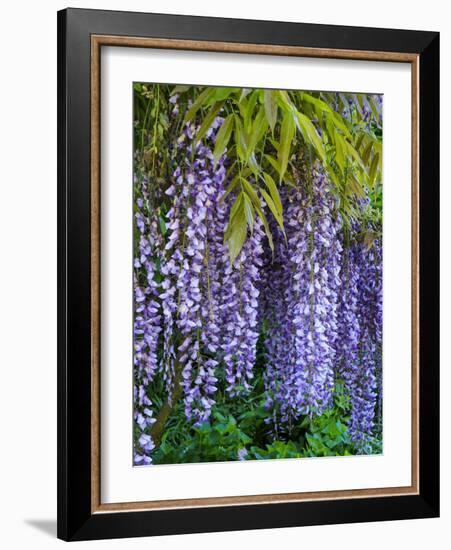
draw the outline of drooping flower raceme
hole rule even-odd
[[[208,419],[214,401],[212,397],[216,389],[215,369],[217,362],[215,355],[219,344],[218,309],[217,298],[211,277],[212,261],[209,257],[212,231],[215,222],[213,208],[223,187],[225,168],[221,162],[214,174],[210,167],[212,163],[211,150],[203,145],[198,144],[193,162],[186,160],[185,165],[176,169],[173,184],[166,193],[174,197],[173,205],[168,214],[169,241],[166,245],[167,258],[162,268],[165,277],[162,297],[165,319],[165,340],[168,388],[170,395],[177,386],[183,388],[186,416],[199,423]],[[187,139],[192,139],[192,130],[188,127],[184,134]]]
[[[349,434],[359,452],[363,453],[367,451],[370,438],[374,429],[376,411],[381,416],[381,404],[382,386],[382,262],[380,240],[375,240],[370,249],[353,234],[353,240],[344,249],[343,282],[341,292],[339,316],[339,342],[337,346],[337,375],[343,379],[350,399],[351,411],[349,427]]]
[[[352,438],[361,451],[365,453],[368,437],[373,430],[377,396],[378,377],[380,376],[381,362],[382,310],[381,289],[381,260],[378,254],[379,243],[375,242],[369,250],[362,244],[358,244],[359,280],[359,306],[360,328],[359,367],[355,376],[355,385],[350,388],[352,411],[351,417],[350,432]]]
[[[232,396],[248,389],[255,360],[255,349],[258,336],[257,328],[258,292],[256,286],[259,276],[259,258],[261,251],[262,228],[257,220],[254,231],[232,267],[230,263],[228,246],[224,242],[224,231],[228,218],[228,206],[219,200],[225,191],[226,168],[224,155],[214,167],[213,151],[215,134],[223,119],[218,116],[208,132],[204,143],[194,143],[195,125],[187,125],[179,142],[179,156],[184,160],[175,171],[173,183],[166,192],[172,199],[172,205],[167,214],[169,235],[162,270],[165,277],[161,296],[164,315],[164,366],[168,392],[171,397],[175,391],[183,393],[186,417],[199,424],[209,419],[214,401],[217,379],[216,370],[220,360],[224,366],[228,392]]]
[[[340,283],[341,246],[337,236],[340,226],[340,220],[324,173],[316,165],[312,170],[311,181],[302,182],[296,191],[289,194],[286,208],[286,242],[279,236],[277,240],[276,264],[277,276],[271,278],[282,288],[273,288],[269,315],[272,320],[267,342],[269,371],[266,377],[267,388],[280,409],[282,423],[286,423],[302,414],[306,415],[321,414],[331,403],[334,376],[335,344],[337,340],[337,323],[338,291]]]
[[[258,337],[258,306],[260,271],[263,253],[262,240],[264,235],[261,220],[255,220],[253,233],[248,239],[232,266],[229,261],[227,248],[223,249],[222,262],[223,272],[221,310],[222,334],[221,340],[227,385],[227,391],[231,397],[243,394],[250,390],[250,383],[254,376],[253,369],[256,357],[256,348]]]
[[[148,200],[147,181],[143,180],[140,185],[141,195],[136,201],[137,211],[135,215],[135,221],[139,236],[138,245],[134,262],[134,406],[134,416],[136,424],[140,431],[140,435],[135,440],[134,465],[148,464],[152,461],[150,455],[154,445],[149,430],[155,421],[152,403],[148,395],[147,389],[150,383],[154,378],[158,367],[157,350],[161,328],[161,312],[158,300],[158,285],[155,278],[155,261],[158,255],[158,237],[155,218],[149,211]]]

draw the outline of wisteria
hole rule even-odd
[[[223,88],[198,90],[185,86],[135,87],[144,101],[135,132],[136,158],[134,190],[134,465],[211,460],[247,460],[265,458],[381,453],[383,420],[381,168],[382,96],[309,93],[292,94]],[[279,121],[274,122],[268,106],[268,93],[273,94]],[[363,171],[358,155],[367,157],[371,167]],[[352,141],[354,132],[363,132],[359,141]],[[340,129],[335,135],[330,121]],[[289,117],[299,108],[294,121]]]
[[[354,372],[351,376],[350,391],[352,408],[350,430],[351,436],[360,449],[364,450],[368,435],[372,433],[376,408],[377,392],[376,394],[377,385],[380,380],[380,364],[381,352],[379,348],[381,341],[382,319],[381,296],[381,259],[379,255],[379,244],[377,241],[369,251],[362,245],[356,245],[355,258],[359,274],[358,281],[358,308],[360,334],[357,361],[354,365]]]
[[[212,148],[217,130],[224,119],[216,117],[206,137],[208,143],[195,145],[193,139],[194,127],[187,125],[179,142],[179,155],[185,159],[184,164],[174,172],[174,182],[165,193],[174,199],[167,216],[170,233],[165,249],[167,257],[162,269],[165,279],[161,296],[165,322],[165,341],[167,350],[165,365],[169,396],[179,384],[183,389],[186,416],[199,424],[206,421],[210,416],[216,390],[218,359],[224,364],[228,392],[233,396],[249,390],[258,336],[257,330],[258,290],[256,286],[259,276],[262,230],[258,221],[253,234],[234,263],[230,265],[228,248],[224,243],[223,235],[228,213],[227,206],[220,201],[225,189],[225,157],[214,166]],[[192,160],[188,155],[194,150]]]
[[[158,367],[157,350],[161,328],[161,317],[158,300],[158,285],[155,278],[155,262],[158,254],[156,222],[146,211],[145,203],[149,198],[147,187],[147,182],[143,180],[140,186],[142,195],[136,200],[137,210],[135,217],[135,221],[139,236],[134,265],[134,302],[135,306],[134,317],[134,384],[135,421],[140,431],[138,443],[135,447],[134,464],[147,464],[151,462],[150,454],[154,446],[149,430],[155,421],[152,401],[147,392],[148,385],[153,379]]]
[[[273,400],[277,401],[282,423],[302,415],[320,414],[331,404],[334,381],[334,367],[337,338],[337,316],[342,249],[338,236],[340,221],[324,174],[317,168],[312,169],[310,181],[288,196],[287,215],[287,241],[278,236],[277,277],[280,285],[272,290],[269,316],[273,318],[268,335],[268,372],[266,378],[270,396],[267,405]]]
[[[232,397],[249,391],[251,382],[253,378],[253,368],[256,356],[256,345],[259,334],[257,329],[258,317],[258,299],[260,291],[258,287],[263,250],[262,244],[263,232],[261,223],[257,221],[253,235],[247,242],[234,264],[230,265],[227,250],[223,252],[224,277],[222,283],[221,321],[222,325],[222,346],[228,394]]]
[[[165,193],[174,198],[173,204],[167,215],[170,234],[166,247],[167,259],[161,271],[166,277],[163,285],[164,291],[161,295],[165,320],[165,339],[168,348],[167,375],[169,395],[171,396],[175,384],[184,388],[185,415],[199,423],[209,418],[216,386],[215,368],[218,364],[215,355],[219,347],[218,304],[215,258],[212,253],[217,245],[217,235],[215,235],[216,207],[223,185],[225,169],[222,162],[214,174],[212,170],[211,149],[200,144],[196,147],[194,161],[186,161],[182,168],[178,167],[174,174],[174,183]],[[192,129],[188,126],[179,145],[182,151],[187,152],[192,145]]]

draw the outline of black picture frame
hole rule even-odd
[[[439,513],[439,75],[439,33],[431,32],[290,23],[78,9],[58,11],[58,537],[65,540],[80,540],[282,527],[310,525],[437,517]],[[398,52],[418,55],[419,65],[418,97],[419,101],[419,371],[419,494],[379,497],[177,509],[93,513],[91,505],[92,468],[91,411],[91,188],[91,35],[104,35],[305,47],[349,51]]]

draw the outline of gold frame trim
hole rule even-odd
[[[330,500],[413,495],[419,495],[419,55],[394,52],[382,52],[236,43],[102,35],[91,35],[91,42],[91,339],[91,513],[103,513],[123,511],[195,508],[217,506],[242,505]],[[100,51],[102,46],[113,46],[238,53],[340,59],[365,60],[410,63],[412,72],[412,193],[411,197],[412,227],[412,299],[412,387],[411,391],[412,411],[412,478],[410,486],[366,489],[238,496],[101,504],[100,495],[100,181]]]

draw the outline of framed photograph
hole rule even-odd
[[[439,367],[438,352],[439,56],[439,34],[431,32],[71,9],[58,12],[58,199],[59,203],[58,534],[64,541],[432,517],[439,515]]]

